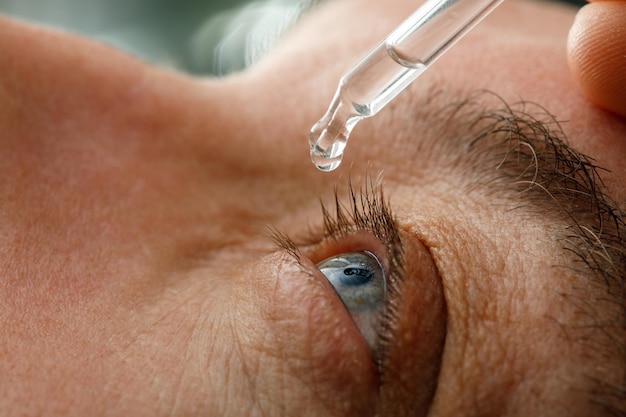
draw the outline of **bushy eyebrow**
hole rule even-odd
[[[539,105],[527,102],[507,104],[492,93],[480,92],[465,100],[444,107],[437,115],[445,121],[442,125],[454,130],[445,136],[459,138],[446,153],[457,155],[456,165],[472,172],[466,178],[480,178],[480,184],[505,195],[519,208],[532,211],[564,227],[556,237],[571,260],[567,265],[558,265],[569,269],[606,295],[592,300],[570,294],[562,294],[577,303],[581,311],[590,311],[589,306],[593,304],[595,311],[613,312],[611,317],[589,314],[584,325],[587,344],[610,357],[622,358],[622,369],[626,369],[626,232],[625,213],[606,192],[600,175],[603,170],[589,157],[575,150],[569,145],[561,124],[555,117]],[[590,399],[610,415],[626,415],[626,380],[619,386],[612,386],[604,381],[590,381],[593,387]]]

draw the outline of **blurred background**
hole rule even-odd
[[[299,16],[319,0],[77,0],[0,0],[0,13],[57,27],[89,36],[103,41],[160,65],[170,66],[190,73],[220,76],[243,69],[251,65],[268,52],[283,33],[297,20]]]
[[[253,64],[270,51],[272,47],[284,32],[288,30],[306,10],[322,0],[0,0],[0,13],[62,28],[101,40],[149,61],[195,74],[222,76],[241,70]],[[586,0],[567,0],[580,7]]]

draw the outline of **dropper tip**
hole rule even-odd
[[[330,134],[327,128],[319,132],[315,128],[311,130],[309,138],[311,162],[321,171],[328,172],[335,170],[341,163],[346,142],[344,138],[340,137],[336,134]]]
[[[317,169],[323,172],[329,172],[335,170],[341,163],[343,155],[342,153],[332,152],[335,150],[331,147],[330,149],[325,149],[319,146],[319,142],[318,140],[316,144],[310,146],[310,155],[312,163],[316,166]],[[313,131],[311,135],[313,137]]]
[[[330,172],[334,170],[340,165],[341,161],[341,160],[336,161],[332,161],[324,160],[322,164],[315,162],[313,162],[317,169],[323,172]]]

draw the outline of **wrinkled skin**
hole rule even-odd
[[[602,173],[608,192],[623,206],[625,200],[626,121],[587,102],[569,76],[565,44],[575,12],[563,6],[507,1],[379,116],[362,122],[355,130],[341,168],[329,175],[316,171],[309,161],[306,133],[327,107],[341,73],[415,7],[406,2],[343,1],[327,3],[310,12],[264,61],[244,73],[223,80],[199,79],[157,68],[90,41],[6,19],[0,22],[0,165],[3,174],[0,183],[0,415],[100,415],[315,416],[414,415],[455,416],[600,415],[586,393],[594,389],[593,378],[618,386],[625,379],[618,349],[599,352],[575,330],[581,307],[562,295],[582,286],[590,300],[603,298],[600,287],[582,284],[569,269],[553,267],[567,257],[552,236],[552,221],[528,214],[484,187],[468,192],[466,174],[440,158],[414,153],[423,138],[438,127],[427,102],[434,93],[440,106],[459,101],[476,90],[488,89],[509,102],[523,99],[539,103],[561,119],[570,144],[611,171]],[[387,359],[389,369],[381,375],[367,347],[338,298],[314,266],[326,256],[366,248],[390,263],[381,240],[367,231],[301,245],[301,237],[321,233],[322,216],[318,200],[331,201],[334,184],[343,202],[349,176],[357,185],[383,169],[385,193],[397,221],[404,247],[404,273],[415,279],[405,279]],[[294,257],[268,239],[268,226],[292,236],[302,253]],[[617,313],[604,304],[592,309],[596,324]]]

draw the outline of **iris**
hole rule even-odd
[[[379,260],[369,251],[340,254],[329,258],[319,263],[317,267],[333,286],[371,350],[375,352],[377,347],[380,322],[385,303],[386,293],[386,280],[384,268]]]

